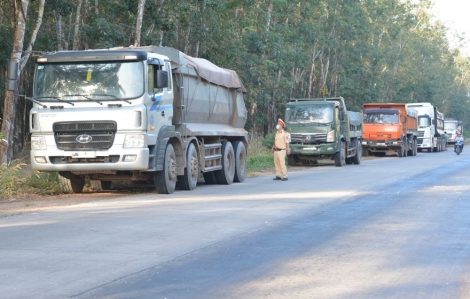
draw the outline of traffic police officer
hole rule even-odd
[[[285,156],[290,154],[290,149],[289,144],[291,140],[290,134],[284,129],[285,125],[284,121],[279,118],[276,127],[277,131],[275,135],[275,141],[272,149],[274,156],[274,162],[275,166],[276,176],[273,180],[278,180],[287,181],[288,179],[287,170],[285,162]]]

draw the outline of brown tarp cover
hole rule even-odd
[[[215,65],[209,61],[205,59],[192,57],[182,53],[183,58],[187,61],[188,64],[194,67],[200,77],[212,83],[230,88],[238,89],[243,92],[247,92],[240,80],[236,72],[235,71],[219,67]]]

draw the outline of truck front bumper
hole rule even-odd
[[[420,148],[432,148],[433,146],[431,139],[427,138],[425,138],[419,139],[418,137],[418,142],[417,147]]]
[[[365,140],[363,139],[361,143],[363,147],[366,147],[371,149],[382,150],[386,151],[384,150],[394,149],[400,147],[402,144],[401,140]]]
[[[98,173],[102,172],[121,171],[144,171],[149,169],[149,148],[122,148],[122,146],[114,146],[107,150],[93,151],[66,151],[60,150],[55,147],[50,147],[46,150],[31,150],[30,155],[32,169],[36,170],[53,172],[58,171],[92,171]]]
[[[291,150],[291,154],[304,155],[318,156],[329,155],[334,155],[336,152],[336,146],[333,142],[328,144],[309,144],[305,145],[299,144],[291,144],[290,146]]]

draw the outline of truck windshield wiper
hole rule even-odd
[[[90,94],[90,96],[97,96],[110,97],[114,99],[119,101],[123,101],[129,104],[131,104],[131,102],[127,100],[123,99],[121,99],[113,95],[107,94]]]
[[[54,96],[42,96],[44,97],[39,97],[36,99],[54,99],[58,101],[67,103],[73,106],[76,105],[70,101],[64,100],[60,97]]]
[[[88,95],[78,94],[70,94],[66,95],[63,96],[67,97],[72,97],[76,96],[79,97],[83,97],[88,100],[91,101],[93,101],[101,105],[102,105],[102,102],[98,100],[96,100],[92,98]]]
[[[303,123],[298,122],[300,121],[290,121],[287,123],[292,124],[304,126],[306,125]]]

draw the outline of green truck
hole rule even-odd
[[[360,164],[362,152],[361,149],[361,140],[363,133],[363,121],[362,114],[358,112],[347,111],[344,98],[340,97],[327,98],[293,99],[287,104],[285,117],[286,129],[291,135],[291,142],[290,144],[291,152],[288,158],[288,165],[293,166],[299,164],[305,165],[316,164],[318,160],[334,160],[335,165],[340,167],[346,164]]]

